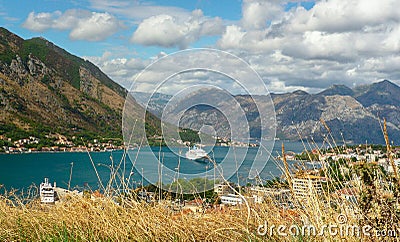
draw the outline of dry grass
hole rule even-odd
[[[273,202],[250,206],[248,210],[244,204],[241,208],[210,209],[203,213],[173,212],[163,203],[150,204],[124,200],[122,205],[118,205],[110,198],[100,198],[92,199],[75,196],[54,205],[43,205],[36,200],[32,200],[24,205],[14,197],[12,201],[4,196],[0,198],[0,241],[278,241],[336,241],[341,239],[340,235],[329,237],[327,230],[322,237],[317,235],[324,224],[337,224],[337,217],[340,213],[345,214],[345,203],[338,209],[332,209],[315,197],[310,198],[302,203],[302,209],[286,209],[280,208]],[[315,225],[317,236],[278,236],[277,231],[278,225],[284,225],[288,228],[293,225]],[[272,236],[257,234],[257,227],[266,223],[270,226],[275,225],[275,230]],[[357,224],[357,221],[348,214],[348,224]],[[346,241],[358,241],[362,238],[350,237]]]
[[[268,225],[281,224],[290,227],[293,223],[301,224],[301,219],[308,218],[309,222],[318,227],[328,222],[335,222],[336,214],[333,210],[329,212],[313,206],[307,207],[303,213],[279,209],[273,204],[265,204],[251,209],[250,219],[247,221],[248,216],[247,209],[227,209],[223,211],[210,211],[196,214],[183,212],[173,213],[161,204],[151,205],[133,202],[125,206],[121,206],[106,198],[101,198],[93,200],[80,197],[74,197],[65,202],[50,206],[33,202],[27,205],[14,207],[9,205],[12,203],[3,197],[0,202],[0,241],[7,241],[132,241],[249,241],[302,240],[299,236],[295,237],[263,236],[257,235],[257,229],[259,225],[268,221]],[[308,239],[324,240],[328,238],[316,236]]]

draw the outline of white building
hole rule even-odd
[[[326,182],[326,178],[324,177],[310,175],[306,175],[303,177],[299,178],[295,178],[292,180],[294,196],[299,199],[302,199],[317,195],[322,195],[323,191],[322,183]]]
[[[221,201],[222,204],[231,205],[240,205],[244,202],[241,196],[233,194],[228,194],[220,197]]]

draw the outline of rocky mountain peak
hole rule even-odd
[[[375,83],[374,84],[356,89],[356,93],[355,96],[357,100],[365,106],[369,107],[375,104],[380,105],[390,105],[400,107],[400,87],[393,83],[387,80],[383,80],[383,81]]]
[[[301,90],[297,90],[293,92],[290,94],[301,96],[309,95],[310,94],[305,91]]]
[[[348,96],[352,96],[354,95],[354,91],[350,88],[344,85],[333,85],[327,89],[317,94],[327,96],[339,95]]]

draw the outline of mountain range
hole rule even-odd
[[[270,94],[275,107],[277,127],[276,136],[281,139],[297,140],[302,139],[312,139],[316,141],[322,141],[331,135],[337,142],[358,143],[385,143],[382,130],[383,118],[387,119],[388,130],[390,139],[395,141],[400,139],[400,87],[388,80],[384,80],[370,85],[359,86],[352,89],[343,85],[334,85],[320,93],[312,94],[302,91],[295,91],[291,93]],[[205,124],[214,126],[218,135],[223,136],[230,136],[229,123],[222,113],[210,106],[198,105],[190,108],[184,113],[175,113],[182,116],[180,122],[182,127],[198,130]],[[269,96],[261,96],[235,95],[233,96],[245,111],[250,127],[250,137],[259,138],[261,132],[267,127],[260,127],[259,114],[253,100],[257,98],[257,103],[268,103]],[[148,110],[160,117],[167,102],[172,96],[158,93],[150,102]],[[135,93],[135,97],[140,104],[148,94],[142,93]],[[216,95],[207,90],[203,90],[203,96]],[[189,97],[185,101],[198,98],[199,92]],[[330,134],[324,125],[321,120],[325,122],[329,129]]]
[[[121,129],[122,111],[127,93],[125,89],[111,79],[92,63],[71,54],[47,40],[42,38],[23,39],[4,28],[0,28],[0,136],[21,137],[32,134],[60,133],[72,136],[105,137],[122,138]],[[281,139],[297,140],[301,138],[312,138],[316,141],[321,141],[329,134],[320,120],[325,121],[335,140],[357,143],[384,143],[381,125],[383,118],[387,119],[390,140],[400,140],[400,87],[386,79],[373,84],[351,88],[341,85],[335,85],[317,94],[310,94],[303,91],[265,96],[232,95],[245,112],[250,125],[250,137],[259,139],[261,131],[269,130],[270,127],[261,127],[261,118],[267,119],[270,117],[261,117],[253,100],[257,99],[261,103],[266,103],[272,98],[275,108],[277,127],[276,136]],[[176,115],[182,116],[178,126],[198,130],[205,124],[214,126],[219,136],[227,136],[230,132],[228,120],[223,114],[214,108],[204,105],[196,105],[187,110],[172,110]],[[160,134],[160,119],[165,105],[171,99],[170,95],[157,93],[150,101],[146,118],[146,127],[149,134]],[[144,113],[143,102],[149,94],[145,93],[133,93],[136,100],[132,100],[132,120],[144,121],[140,114]],[[192,95],[193,99],[217,97],[218,93],[200,90]],[[261,108],[269,108],[263,104]]]

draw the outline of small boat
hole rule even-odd
[[[40,195],[41,203],[54,203],[55,201],[55,197],[56,193],[55,192],[56,184],[55,182],[53,187],[51,183],[49,183],[48,178],[44,178],[44,183],[43,181],[40,185]]]
[[[189,146],[189,150],[188,150],[185,155],[187,159],[192,160],[201,160],[209,158],[207,152],[200,148],[194,145],[192,149]]]

